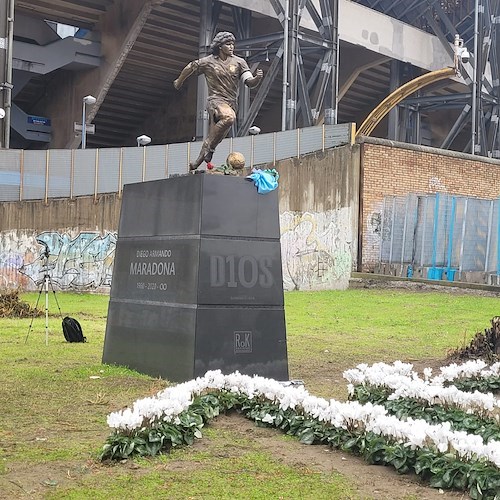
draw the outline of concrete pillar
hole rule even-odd
[[[238,129],[241,127],[247,117],[250,105],[250,89],[244,83],[240,88],[237,123]],[[240,24],[243,30],[237,34],[236,38],[245,39],[249,39],[251,36],[251,23],[252,17],[250,11],[245,9],[238,9],[237,14],[233,12],[234,16],[238,15],[240,18]],[[246,60],[251,55],[251,51],[246,51],[241,54]]]

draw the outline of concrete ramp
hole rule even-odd
[[[43,46],[24,42],[15,41],[13,51],[13,69],[38,74],[46,74],[58,69],[63,68],[71,70],[86,69],[99,66],[101,61],[101,43],[72,37],[67,37]]]

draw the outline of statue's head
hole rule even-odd
[[[235,36],[230,32],[220,32],[215,35],[215,36],[210,46],[212,53],[212,54],[217,55],[219,54],[220,46],[228,42],[235,42]]]

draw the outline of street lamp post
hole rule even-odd
[[[82,100],[82,139],[81,148],[84,149],[86,148],[86,105],[92,105],[96,103],[96,99],[95,97],[91,95],[86,95]]]
[[[137,142],[137,147],[143,147],[143,152],[142,173],[142,179],[143,183],[145,181],[146,173],[146,146],[151,143],[152,139],[148,136],[143,134],[144,135],[139,136],[136,138]]]

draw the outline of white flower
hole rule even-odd
[[[275,417],[271,416],[269,413],[265,413],[267,414],[262,418],[262,422],[267,423],[273,424]]]

